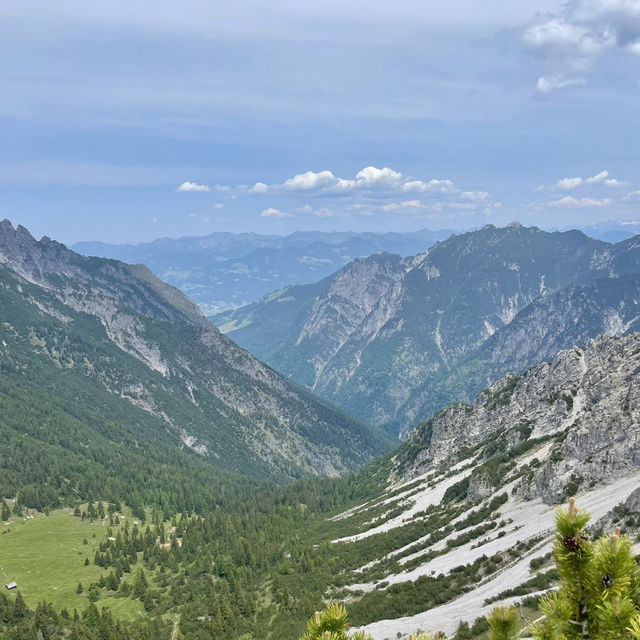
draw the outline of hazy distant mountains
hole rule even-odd
[[[591,238],[578,231],[548,233],[536,228],[526,228],[516,223],[503,229],[489,225],[477,231],[453,236],[410,259],[383,253],[351,262],[332,276],[312,285],[289,287],[236,311],[222,313],[212,319],[229,337],[284,374],[358,416],[395,432],[405,430],[452,401],[467,399],[508,371],[520,372],[545,359],[553,358],[559,349],[582,344],[601,333],[618,334],[640,329],[640,236],[613,245]]]
[[[259,478],[288,478],[304,473],[335,474],[357,467],[387,447],[386,441],[367,427],[295,386],[222,335],[184,294],[159,280],[143,265],[132,266],[115,260],[84,257],[45,237],[37,242],[24,227],[13,228],[9,221],[0,222],[0,403],[3,415],[0,432],[3,441],[20,437],[25,428],[13,398],[25,394],[32,412],[44,412],[52,397],[65,417],[55,429],[49,429],[44,418],[30,446],[44,455],[55,441],[57,458],[81,443],[104,437],[105,456],[118,456],[121,451],[184,451],[215,466]],[[6,419],[11,410],[16,413],[15,427]]]
[[[193,299],[207,315],[253,302],[271,291],[288,285],[314,282],[331,274],[355,258],[385,251],[405,255],[412,255],[424,251],[436,241],[444,239],[454,232],[447,230],[433,231],[424,230],[408,233],[297,232],[285,237],[273,235],[217,233],[202,237],[167,238],[136,245],[111,245],[98,242],[81,242],[71,248],[85,255],[113,258],[129,263],[144,263],[161,279],[179,288]]]
[[[134,264],[142,263],[148,266],[160,279],[177,287],[194,300],[207,316],[248,304],[275,290],[291,285],[314,283],[333,273],[354,259],[380,252],[386,252],[406,256],[422,253],[437,241],[447,239],[453,230],[424,230],[403,233],[297,232],[287,236],[216,232],[203,237],[164,238],[141,244],[107,244],[99,242],[81,242],[72,246],[73,250],[85,255],[111,258]],[[609,242],[616,242],[629,238],[640,229],[632,223],[604,222],[581,229],[589,236]]]

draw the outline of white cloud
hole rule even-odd
[[[309,171],[296,175],[279,185],[267,185],[258,182],[250,191],[257,192],[263,192],[281,189],[287,191],[320,191],[335,194],[345,193],[358,190],[368,190],[396,192],[411,192],[458,193],[459,189],[455,187],[452,181],[447,179],[433,179],[427,182],[405,178],[402,173],[388,167],[379,168],[372,166],[368,166],[357,172],[354,178],[339,178],[327,169],[319,172]]]
[[[254,194],[264,194],[268,192],[269,190],[269,186],[262,182],[256,182],[253,187],[249,188],[249,193]]]
[[[559,74],[548,76],[539,77],[536,85],[537,91],[543,95],[547,95],[554,91],[565,87],[585,84],[585,79],[578,77],[565,77]]]
[[[178,192],[210,192],[210,187],[196,183],[197,182],[186,181],[181,184],[177,189]]]
[[[603,182],[609,176],[609,172],[606,170],[604,170],[594,176],[587,178],[585,181],[586,184],[595,184]]]
[[[539,192],[540,192],[544,191],[545,187],[545,185],[543,184],[539,184],[541,185],[536,186],[534,190],[534,191]]]
[[[269,184],[258,182],[250,191],[264,193],[291,193],[322,197],[335,196],[352,196],[342,206],[343,213],[353,212],[359,215],[373,215],[379,212],[401,212],[417,214],[420,209],[420,215],[429,210],[442,210],[447,207],[462,211],[481,210],[487,212],[492,211],[502,205],[493,202],[489,192],[482,190],[461,191],[450,179],[441,178],[426,180],[415,179],[389,167],[366,166],[350,178],[339,177],[330,170],[312,171],[297,174],[281,183]],[[316,208],[307,203],[294,209],[297,213],[323,218],[333,217],[341,213],[332,207]],[[269,208],[262,213],[262,217],[290,217],[289,213]]]
[[[407,181],[402,185],[402,190],[406,192],[415,192],[424,193],[428,192],[439,193],[457,193],[459,190],[454,185],[452,181],[447,179],[433,179],[428,182],[424,182],[419,180]]]
[[[541,14],[537,21],[524,30],[523,43],[526,49],[541,60],[550,71],[538,79],[537,88],[540,93],[547,94],[555,90],[575,84],[585,82],[584,75],[593,70],[602,57],[612,50],[634,55],[640,54],[640,0],[570,0],[561,5],[561,9],[553,15]]]
[[[615,43],[615,34],[612,29],[606,27],[600,31],[594,30],[582,25],[569,23],[562,18],[554,18],[545,22],[535,24],[525,31],[523,40],[527,47],[538,50],[542,49],[551,54],[566,53],[574,55],[589,56],[599,53],[604,47],[611,46]]]
[[[554,188],[561,190],[571,190],[578,187],[584,182],[580,176],[575,178],[564,178],[557,181]]]
[[[154,217],[153,219],[152,217],[152,222],[155,223],[159,222],[158,221],[158,218]]]
[[[579,199],[572,196],[566,196],[557,200],[553,200],[548,203],[548,207],[574,208],[591,207],[589,208],[598,207],[604,207],[609,206],[612,202],[612,200],[607,198],[601,199],[596,199],[588,197],[584,197]]]
[[[287,218],[294,217],[290,214],[275,208],[270,207],[262,211],[260,215],[261,217],[282,218]]]
[[[356,181],[355,186],[360,187],[374,187],[381,186],[393,188],[399,186],[403,181],[403,174],[387,167],[380,169],[370,166],[363,169],[356,174]]]
[[[626,186],[627,183],[622,182],[614,178],[609,178],[609,173],[606,169],[595,175],[587,178],[578,177],[570,178],[564,178],[557,181],[554,186],[555,190],[567,191],[572,190],[582,185],[590,185],[603,184],[610,187],[615,187]]]
[[[224,204],[222,203],[215,203],[214,205],[214,209],[218,210],[224,208]]]
[[[330,186],[335,186],[338,180],[331,171],[326,170],[317,173],[312,171],[308,171],[302,174],[298,174],[284,182],[282,186],[285,190],[298,191],[300,190],[305,191],[317,189]]]

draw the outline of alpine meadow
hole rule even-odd
[[[455,1],[439,5],[415,0],[302,3],[280,0],[88,3],[8,0],[0,5],[0,348],[0,640],[640,640],[640,229],[639,100],[640,0]]]

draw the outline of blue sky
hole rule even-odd
[[[172,1],[112,0],[108,3],[7,0],[0,5],[0,216],[66,242],[94,239],[135,242],[163,236],[198,235],[218,230],[284,233],[299,229],[411,230],[425,227],[462,229],[486,223],[502,224],[517,219],[527,224],[584,226],[604,219],[640,222],[640,0],[517,1],[491,0],[364,2],[236,1],[232,7],[201,0]]]

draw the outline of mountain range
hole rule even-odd
[[[109,244],[101,242],[80,242],[72,245],[72,249],[84,255],[117,259],[129,263],[144,263],[162,280],[178,288],[194,300],[207,316],[249,304],[271,292],[290,285],[310,284],[330,275],[354,259],[382,252],[408,256],[423,252],[437,241],[446,239],[453,234],[452,230],[432,230],[424,229],[413,232],[295,232],[287,236],[241,233],[216,232],[200,237],[163,238],[139,244]],[[606,221],[581,229],[591,237],[611,242],[621,241],[634,235],[635,223]]]
[[[228,336],[285,375],[362,419],[400,434],[454,400],[470,400],[481,389],[509,371],[519,373],[563,349],[585,343],[602,332],[617,335],[640,328],[640,237],[636,236],[615,244],[593,239],[579,231],[549,232],[515,223],[503,228],[488,226],[438,242],[425,252],[409,258],[382,253],[353,261],[334,274],[314,284],[287,287],[245,307],[213,316],[212,321]]]
[[[436,241],[448,237],[453,232],[446,230],[437,231],[423,230],[409,233],[296,232],[287,236],[216,232],[204,237],[165,238],[135,245],[111,245],[98,242],[84,242],[73,245],[74,250],[85,255],[113,258],[130,263],[144,263],[162,280],[179,288],[196,302],[205,314],[212,314],[252,302],[273,290],[292,284],[306,284],[327,276],[355,258],[385,251],[408,255],[424,250]]]
[[[358,466],[388,446],[382,436],[290,382],[222,335],[184,294],[159,280],[143,265],[132,266],[115,260],[85,257],[46,237],[37,242],[23,226],[15,229],[7,219],[0,223],[0,303],[3,310],[0,328],[0,368],[2,380],[18,395],[19,390],[54,394],[58,407],[77,407],[79,397],[83,397],[85,429],[95,435],[94,421],[103,425],[102,435],[115,446],[136,449],[141,441],[152,450],[157,443],[182,450],[214,466],[258,479],[294,477],[304,473],[334,475]],[[46,431],[32,436],[47,439],[51,435]],[[115,414],[121,427],[112,425]],[[348,453],[343,448],[345,442],[350,443]]]
[[[555,507],[574,494],[593,517],[593,534],[617,525],[635,536],[640,531],[640,413],[640,237],[609,244],[576,231],[549,233],[516,224],[454,235],[410,259],[387,253],[357,259],[318,283],[286,288],[226,317],[227,330],[273,348],[274,366],[297,363],[305,376],[326,370],[374,413],[398,406],[396,417],[382,424],[404,432],[404,441],[390,453],[390,439],[289,381],[216,330],[193,301],[140,265],[83,256],[46,237],[37,242],[26,229],[0,222],[0,549],[2,582],[16,581],[27,602],[0,592],[0,636],[65,638],[156,639],[300,638],[305,620],[331,599],[348,602],[350,621],[377,639],[406,638],[418,629],[441,630],[460,639],[483,638],[484,617],[496,603],[519,603],[525,624],[533,600],[556,584],[550,540]],[[348,404],[352,395],[333,395]]]

